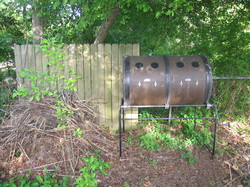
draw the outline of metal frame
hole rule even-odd
[[[136,118],[138,119],[130,118],[124,118],[125,116],[125,110],[129,108],[166,108],[165,105],[147,106],[124,106],[124,100],[122,99],[119,112],[119,156],[121,160],[122,158],[122,143],[123,139],[122,135],[125,131],[125,121],[128,120],[140,120],[138,121],[147,120],[169,120],[169,124],[171,120],[182,119],[194,119],[194,128],[196,128],[196,119],[214,119],[213,139],[212,151],[207,146],[206,147],[211,154],[213,160],[215,153],[216,140],[217,130],[217,126],[223,124],[219,124],[219,116],[217,106],[212,104],[206,105],[169,105],[171,111],[173,107],[174,108],[189,107],[194,107],[194,117],[192,118],[175,118],[171,117],[172,110],[170,113],[169,111],[169,117],[165,118]],[[196,113],[197,107],[205,107],[208,109],[213,108],[215,112],[215,115],[212,117],[196,117]],[[223,125],[227,125],[229,124],[225,124]]]

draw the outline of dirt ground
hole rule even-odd
[[[180,157],[180,153],[178,151],[164,150],[160,152],[154,151],[147,151],[143,149],[139,148],[135,148],[132,150],[130,150],[130,154],[120,161],[112,162],[112,169],[109,170],[109,174],[101,179],[100,186],[125,186],[127,183],[130,186],[195,186],[223,186],[224,182],[223,181],[225,174],[221,161],[217,159],[211,160],[210,155],[207,151],[202,150],[198,150],[194,153],[198,161],[191,165],[186,161]]]
[[[229,141],[228,146],[229,144],[228,151],[220,154],[216,153],[215,158],[211,160],[211,155],[206,148],[201,148],[197,147],[193,152],[193,156],[198,160],[192,164],[189,164],[186,159],[182,159],[180,151],[172,150],[150,151],[134,145],[126,145],[126,139],[124,148],[123,159],[111,161],[112,168],[109,171],[107,176],[100,177],[100,186],[153,186],[157,187],[170,186],[214,186],[249,186],[249,185],[242,183],[243,179],[243,174],[249,181],[250,173],[250,148],[248,143],[242,143],[246,141],[240,137],[234,136],[230,137],[230,128],[221,128],[219,134],[219,141],[225,140]],[[228,153],[237,149],[239,153],[235,155]],[[244,169],[245,175],[242,173]]]
[[[118,135],[108,135],[110,140],[113,144],[108,148],[109,152],[103,156],[106,162],[110,163],[111,167],[108,171],[108,175],[98,175],[98,186],[109,187],[129,187],[143,186],[147,187],[186,186],[210,186],[249,186],[250,178],[250,143],[248,133],[244,131],[240,133],[234,130],[230,127],[219,127],[218,136],[217,151],[214,159],[211,159],[211,155],[205,147],[194,147],[192,154],[198,160],[190,165],[186,159],[181,158],[181,151],[164,148],[159,151],[155,151],[147,150],[135,144],[130,144],[127,140],[128,135],[135,139],[136,137],[136,131],[125,132],[123,143],[123,158],[119,159]],[[60,171],[60,167],[63,168],[62,163],[66,164],[65,152],[60,152],[60,147],[64,140],[60,136],[58,133],[46,137],[38,136],[36,138],[38,142],[31,142],[25,146],[19,146],[20,152],[9,160],[9,148],[5,147],[0,154],[0,179],[4,180],[16,174],[23,175],[31,171],[32,175],[42,174],[43,168],[47,168],[49,171],[54,172],[55,165],[59,167],[59,174],[62,176],[67,174]],[[74,163],[78,163],[83,154],[79,152],[78,158],[71,153],[71,159],[75,159]],[[64,165],[66,167],[75,169],[75,176],[80,176],[77,172],[81,166],[81,165],[74,167],[71,165]],[[35,148],[31,148],[33,144],[37,144]],[[246,130],[250,131],[248,124]],[[23,142],[17,142],[18,146]],[[71,146],[64,146],[68,149]],[[78,145],[80,146],[81,142]]]

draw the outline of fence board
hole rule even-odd
[[[123,81],[122,83],[123,77],[123,60],[124,56],[128,55],[127,52],[127,46],[125,44],[121,44],[119,47],[119,98],[123,98],[123,85],[122,87]],[[127,121],[129,120],[125,121],[124,122],[127,127],[129,127],[131,126],[131,121]],[[125,112],[125,117],[131,117],[127,114],[131,112],[130,109],[126,111]]]
[[[23,78],[20,77],[20,73],[22,69],[22,61],[21,50],[21,46],[17,45],[14,46],[15,58],[16,69],[17,79],[17,83],[18,87],[22,87],[23,82]]]
[[[48,77],[53,74],[52,72],[56,73],[58,78],[64,76],[68,79],[75,71],[77,75],[79,75],[83,77],[77,81],[77,90],[80,99],[91,99],[99,104],[96,109],[99,115],[99,124],[107,126],[113,129],[118,129],[118,117],[121,100],[123,96],[122,86],[123,72],[123,56],[128,55],[139,55],[139,45],[123,44],[96,44],[91,44],[77,45],[71,44],[69,45],[65,45],[61,48],[63,53],[65,54],[65,59],[61,60],[62,65],[65,69],[61,70],[56,69],[52,66],[48,67],[47,64],[50,60],[46,55],[38,50],[39,46],[28,45],[16,46],[14,47],[16,60],[17,74],[19,85],[29,88],[31,82],[26,78],[22,80],[20,77],[20,72],[27,68],[35,70],[39,73],[46,73]],[[62,90],[64,80],[59,80],[57,85],[54,89]],[[138,115],[137,111],[130,110],[126,113],[127,117]],[[37,85],[46,88],[51,86],[48,82],[47,85]],[[134,124],[131,122],[127,122],[126,125],[128,127]],[[72,72],[68,70],[72,68]]]
[[[87,99],[91,98],[92,94],[91,83],[91,66],[90,49],[90,45],[88,44],[84,44],[83,50],[84,50],[83,56],[84,54],[84,77],[85,93],[85,99]]]
[[[84,82],[84,75],[85,77],[84,70],[84,61],[83,54],[84,52],[83,45],[77,45],[76,48],[76,54],[77,62],[76,64],[77,68],[77,72],[76,72],[78,76],[80,76],[82,77],[77,80],[77,89],[78,95],[80,99],[84,99],[85,97],[84,89],[85,91]]]
[[[69,45],[64,45],[63,49],[63,53],[66,55],[66,59],[65,57],[63,64],[64,64],[64,73],[65,79],[68,79],[69,75],[68,69],[69,57]]]
[[[50,89],[54,91],[57,90],[57,82],[56,77],[55,75],[57,70],[54,63],[53,62],[55,57],[51,55],[48,58],[48,64],[49,62],[48,69],[49,77],[51,82],[50,87]],[[50,48],[50,51],[54,50],[54,48],[53,50],[51,46]]]
[[[119,61],[118,65],[119,69],[119,86],[118,84],[119,88],[119,98],[122,98],[123,96],[123,88],[122,84],[123,76],[123,57],[126,56],[126,45],[124,44],[120,44],[119,47]]]
[[[43,67],[42,56],[41,52],[42,53],[39,49],[39,46],[37,45],[35,46],[34,47],[35,63],[35,65],[36,63],[35,68],[37,75],[39,75],[39,73],[43,73]],[[41,84],[40,86],[37,82],[37,87],[38,85],[41,89]]]
[[[92,83],[91,81],[92,94],[92,98],[93,100],[97,100],[99,96],[98,78],[97,74],[98,76],[98,61],[99,57],[98,56],[98,52],[97,45],[93,44],[91,44],[90,48],[90,52],[91,68],[91,73],[92,71],[91,75]]]
[[[121,103],[121,99],[119,97],[119,86],[120,82],[119,77],[119,48],[118,44],[113,44],[112,47],[112,61],[111,59],[112,65],[111,63],[112,69],[112,90],[112,128],[114,129],[118,127],[119,121],[119,108]]]
[[[47,56],[43,54],[42,57],[42,61],[43,67],[42,72],[45,73],[46,76],[49,76],[49,69],[48,64],[49,60]],[[42,86],[42,87],[47,88],[51,87],[50,86],[49,83],[45,82]]]
[[[68,68],[67,62],[68,64],[69,53],[68,55],[69,51],[69,45],[64,45],[62,48],[62,52],[65,56],[62,62],[62,64],[64,67],[65,68],[61,71],[62,75],[61,73],[62,88],[63,87],[67,86],[65,84],[65,79],[67,79],[69,75],[68,73],[67,66]]]
[[[68,78],[72,77],[76,71],[76,45],[72,44],[70,44],[69,47],[69,52],[68,50],[69,57],[67,65],[68,75],[69,77]]]
[[[105,113],[106,111],[105,115],[106,125],[111,127],[113,126],[112,121],[112,84],[111,79],[112,73],[112,65],[111,67],[112,62],[111,59],[112,61],[111,45],[109,44],[105,44],[104,48],[105,54],[105,60],[104,58],[105,64]]]
[[[21,59],[22,57],[21,63],[22,61],[21,68],[22,66],[21,71],[22,71],[26,70],[24,69],[28,67],[28,45],[22,45],[21,48]],[[27,90],[30,86],[29,87],[30,83],[30,82],[27,78],[23,78],[23,86],[27,88]]]
[[[65,72],[64,68],[65,70],[64,61],[64,57],[66,60],[66,57],[67,59],[66,54],[62,53],[64,52],[64,48],[63,45],[60,49],[61,54],[62,52],[60,59],[59,63],[58,61],[59,65],[57,65],[61,68],[57,69],[58,75],[58,90],[61,91],[63,90],[64,84],[64,77],[63,79],[64,75],[64,70]]]
[[[35,54],[34,55],[35,51],[34,46],[32,45],[28,45],[28,60],[29,58],[28,62],[28,66],[31,70],[35,70],[36,69]],[[31,87],[31,82],[35,81],[33,79],[30,83],[30,89]]]
[[[98,59],[97,63],[98,75],[97,73],[98,81],[98,90],[99,96],[98,94],[99,110],[99,123],[102,125],[104,125],[106,121],[105,120],[105,85],[105,73],[104,56],[104,45],[102,44],[98,44]]]

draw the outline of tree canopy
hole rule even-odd
[[[8,58],[14,43],[32,43],[34,32],[34,14],[42,26],[42,33],[44,38],[54,36],[59,42],[66,43],[137,43],[141,44],[141,54],[147,55],[152,54],[206,54],[216,66],[218,73],[224,73],[220,71],[221,67],[227,70],[233,74],[240,72],[246,75],[249,68],[247,60],[249,57],[249,9],[247,1],[241,0],[169,0],[157,0],[153,1],[139,0],[29,0],[4,0],[0,5],[1,12],[0,17],[0,33],[2,41],[0,45],[1,55],[1,60]],[[229,63],[242,64],[239,66],[235,65],[236,70],[224,65]]]

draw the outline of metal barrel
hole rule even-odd
[[[124,106],[155,105],[163,105],[167,108],[172,105],[186,105],[209,104],[210,95],[211,95],[213,81],[211,65],[206,57],[202,55],[193,55],[179,56],[124,56],[123,91]]]

